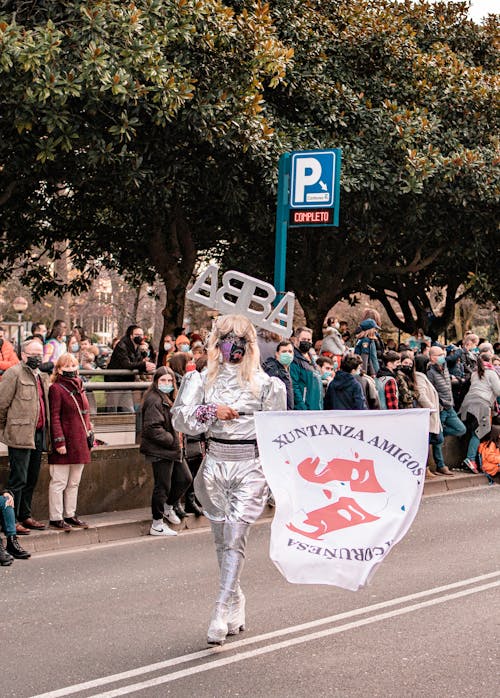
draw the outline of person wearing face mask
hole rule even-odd
[[[367,409],[366,403],[361,385],[356,378],[357,372],[362,363],[362,359],[358,355],[352,354],[347,354],[341,361],[340,368],[336,371],[335,376],[329,385],[326,392],[324,410],[360,410]]]
[[[63,320],[56,320],[53,325],[50,332],[47,336],[44,346],[44,363],[51,362],[55,364],[60,356],[67,351],[66,339],[67,325]]]
[[[254,417],[254,411],[284,410],[286,405],[286,390],[280,379],[267,376],[260,367],[260,357],[255,328],[248,319],[240,315],[218,316],[214,324],[208,343],[208,362],[206,371],[186,373],[172,410],[174,428],[183,433],[193,436],[204,433],[207,439],[207,450],[195,480],[195,492],[205,515],[210,520],[220,571],[219,589],[208,629],[207,643],[223,645],[227,635],[235,635],[245,627],[245,598],[240,587],[240,580],[250,526],[258,519],[266,505],[268,490],[258,455]]]
[[[322,382],[323,390],[323,398],[325,397],[327,389],[330,383],[334,379],[335,372],[338,368],[339,364],[336,358],[330,358],[326,356],[321,356],[316,359],[316,365],[320,373],[320,377]]]
[[[165,334],[161,340],[159,345],[157,361],[157,368],[168,365],[171,357],[175,351],[175,343],[173,337],[169,334]]]
[[[155,369],[155,364],[143,357],[141,350],[141,346],[144,342],[144,332],[138,325],[130,325],[127,329],[125,335],[116,343],[107,367],[109,369],[117,369],[136,370],[140,373],[152,373]],[[129,376],[116,374],[105,376],[105,380],[111,382],[119,382],[131,380]]]
[[[49,491],[49,523],[52,528],[68,532],[73,528],[88,528],[88,524],[78,518],[76,512],[79,485],[85,464],[90,463],[91,455],[87,440],[87,433],[92,429],[89,406],[82,381],[78,374],[78,360],[69,352],[62,355],[56,363],[52,377],[52,383],[49,390],[49,401],[51,421],[51,433],[53,449],[48,458],[50,476]]]
[[[192,477],[186,462],[181,459],[180,438],[172,425],[171,408],[177,393],[175,377],[173,371],[167,367],[160,367],[155,372],[151,386],[144,396],[142,408],[142,426],[140,451],[151,464],[154,478],[154,487],[152,495],[152,522],[149,535],[158,536],[169,536],[176,535],[176,531],[172,529],[163,520],[164,516],[171,523],[180,523],[179,519],[173,518],[173,507],[192,483]]]
[[[323,330],[324,339],[323,339],[320,350],[320,355],[336,360],[339,366],[346,349],[346,346],[340,332],[340,323],[337,318],[330,317],[327,320]]]
[[[401,364],[396,369],[396,379],[398,390],[398,403],[399,409],[410,409],[418,406],[419,395],[415,377],[413,351],[403,351],[401,354]]]
[[[0,327],[0,378],[7,369],[19,363],[19,360],[12,344],[4,336],[5,331],[3,327]]]
[[[186,353],[190,352],[190,340],[186,335],[182,334],[177,337],[175,341],[175,345],[176,351]]]
[[[299,327],[294,331],[294,356],[292,364],[290,366],[290,374],[292,382],[294,395],[294,410],[321,410],[323,407],[323,388],[319,372],[313,360],[311,351],[313,347],[312,340],[312,333],[309,328]]]
[[[290,366],[293,360],[294,353],[292,343],[287,340],[281,340],[276,347],[275,356],[267,358],[262,364],[263,369],[268,376],[279,378],[284,384],[286,389],[287,401],[287,410],[294,410],[294,399],[292,382],[290,376]]]
[[[446,351],[439,345],[431,347],[429,353],[429,362],[427,366],[427,377],[437,392],[439,398],[440,418],[444,437],[450,435],[457,436],[461,436],[466,432],[466,428],[459,418],[454,408],[451,380],[446,363]],[[436,466],[436,473],[442,475],[453,476],[454,474],[444,462],[442,447],[441,443],[432,444],[433,455]]]
[[[0,441],[8,445],[10,472],[7,487],[13,493],[17,523],[16,530],[17,534],[26,535],[33,529],[44,529],[45,525],[32,517],[32,496],[39,477],[42,452],[50,449],[50,420],[48,394],[49,379],[47,375],[40,373],[39,368],[43,358],[43,346],[37,338],[25,342],[22,346],[21,355],[22,361],[6,371],[0,383]]]

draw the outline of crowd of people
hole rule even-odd
[[[0,326],[0,441],[8,445],[9,479],[0,495],[0,518],[7,541],[5,550],[0,543],[0,565],[10,565],[13,558],[26,559],[31,555],[21,547],[18,537],[46,527],[32,516],[32,498],[40,470],[42,452],[47,450],[50,474],[49,495],[49,526],[66,532],[88,525],[77,516],[78,488],[84,467],[90,460],[93,440],[90,405],[80,373],[103,367],[113,371],[105,376],[106,381],[124,381],[123,371],[135,371],[133,378],[150,381],[141,403],[141,451],[152,467],[153,479],[151,536],[177,535],[169,524],[178,524],[187,514],[202,515],[203,507],[194,494],[193,482],[207,453],[206,436],[175,430],[171,413],[184,380],[186,374],[206,374],[211,334],[205,329],[187,334],[183,327],[162,336],[157,353],[141,326],[130,324],[122,338],[115,339],[109,356],[92,342],[80,325],[69,331],[64,321],[56,321],[49,332],[43,323],[33,323],[31,336],[23,343],[19,358]],[[469,435],[464,467],[477,474],[481,470],[492,479],[500,470],[500,343],[493,345],[469,331],[459,343],[446,345],[434,342],[421,331],[398,345],[391,339],[383,342],[378,311],[368,309],[358,327],[351,334],[347,323],[330,316],[324,323],[322,338],[313,343],[312,330],[298,326],[289,340],[260,329],[244,346],[255,345],[261,372],[283,384],[287,410],[391,410],[421,407],[430,408],[429,439],[436,470],[427,469],[426,478],[455,475],[443,458],[444,437]],[[246,352],[236,341],[231,343],[231,361],[237,364],[238,352]]]

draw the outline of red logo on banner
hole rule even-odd
[[[350,482],[351,491],[367,493],[380,493],[385,491],[377,480],[373,460],[363,459],[359,461],[343,459],[333,459],[327,463],[325,467],[318,472],[319,458],[306,458],[298,465],[297,469],[302,478],[309,482],[323,484],[334,481]],[[345,528],[375,521],[379,518],[365,511],[352,497],[341,497],[338,501],[308,513],[303,523],[314,528],[314,531],[305,531],[298,528],[291,523],[287,524],[288,529],[310,538],[321,540],[322,535]],[[330,499],[331,493],[327,490],[322,490],[326,497]]]

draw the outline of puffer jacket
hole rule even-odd
[[[427,377],[437,391],[439,397],[439,401],[441,409],[448,410],[452,408],[454,403],[453,398],[450,376],[446,365],[444,364],[442,370],[437,363],[431,363],[429,362],[427,366]]]
[[[39,414],[40,405],[36,378],[34,372],[23,363],[19,363],[5,371],[0,384],[0,441],[8,446],[15,448],[35,449],[35,432]],[[47,374],[39,373],[45,404],[46,426],[50,427],[50,418],[48,394],[49,380]],[[50,450],[49,438],[51,429],[46,428],[47,449]]]
[[[157,388],[152,387],[145,396],[142,408],[142,428],[140,452],[144,454],[149,460],[180,460],[181,456],[179,437],[172,425],[170,410],[171,406],[163,394]]]
[[[11,367],[19,363],[19,360],[15,352],[12,344],[8,340],[2,339],[4,340],[0,340],[0,376],[7,370]]]

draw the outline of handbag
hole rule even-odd
[[[88,448],[91,449],[93,448],[95,440],[95,435],[93,431],[87,429],[84,418],[77,400],[76,399],[74,393],[67,389],[65,386],[61,385],[61,387],[69,393],[75,403],[76,406],[85,431]]]

